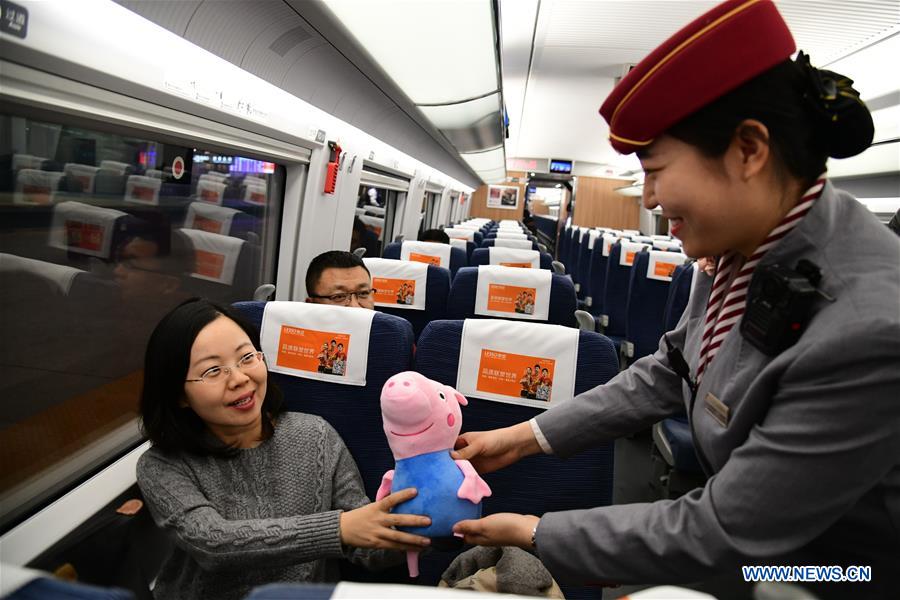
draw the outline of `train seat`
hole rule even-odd
[[[124,195],[124,202],[156,206],[160,204],[160,192],[162,185],[162,181],[158,178],[139,175],[130,175],[127,177]]]
[[[475,313],[479,274],[479,269],[484,267],[469,267],[460,270],[452,282],[448,302],[448,315],[454,319],[477,318],[498,318],[497,314],[489,315],[479,315]],[[550,293],[547,319],[539,322],[575,327],[577,326],[574,315],[576,308],[576,301],[573,285],[567,276],[551,273]],[[508,318],[517,319],[513,312]]]
[[[97,166],[75,163],[66,163],[63,168],[64,178],[61,185],[67,191],[75,193],[83,193],[90,194],[94,192],[94,180],[99,169]]]
[[[560,235],[557,245],[556,259],[565,265],[567,265],[569,258],[569,251],[573,234],[572,226],[568,225],[565,225],[563,230]]]
[[[668,418],[654,425],[652,429],[652,435],[654,443],[665,461],[669,467],[685,472],[698,474],[702,472],[694,447],[690,425],[685,415]]]
[[[184,286],[197,295],[220,299],[224,298],[231,302],[249,299],[258,285],[256,270],[258,263],[259,247],[242,239],[201,230],[181,228],[173,236],[193,257],[193,270]]]
[[[626,348],[625,357],[632,360],[651,354],[657,349],[660,339],[665,331],[665,310],[673,274],[675,269],[687,260],[686,256],[680,253],[651,250],[647,252],[640,252],[636,254],[632,270],[626,306]]]
[[[605,289],[607,266],[612,245],[619,239],[616,233],[604,232],[591,252],[589,273],[591,294],[591,303],[586,303],[589,312],[596,317],[603,313],[603,300]]]
[[[472,254],[477,247],[477,246],[474,242],[456,238],[450,238],[450,246],[458,248],[463,250],[466,252],[467,264],[471,264],[471,258]]]
[[[245,239],[248,232],[255,232],[259,227],[259,219],[247,214],[240,210],[224,206],[218,206],[201,202],[191,202],[188,207],[183,226],[188,229],[195,229]]]
[[[533,456],[485,477],[494,494],[484,501],[484,513],[510,512],[541,515],[545,512],[596,507],[610,504],[612,500],[613,466],[613,443],[608,443],[564,460],[550,455]],[[416,369],[424,375],[448,385],[457,386],[464,320],[432,321],[420,338],[416,355]],[[619,371],[614,348],[608,339],[594,332],[578,331],[574,392],[578,394],[605,383]],[[519,404],[491,401],[469,395],[469,405],[463,409],[463,431],[488,430],[523,422],[539,414],[541,409]],[[421,558],[423,579],[438,578],[454,555],[436,551]],[[543,348],[546,336],[546,326],[528,323],[510,323],[518,329],[529,328],[534,342],[520,345],[530,348]],[[601,588],[563,589],[567,597],[601,598]]]
[[[693,281],[698,270],[697,262],[690,262],[679,266],[674,271],[669,289],[664,315],[664,331],[670,331],[674,329],[679,321],[687,305],[693,285]]]
[[[632,242],[625,240],[620,240],[612,246],[607,263],[607,272],[603,298],[603,312],[598,318],[601,331],[611,339],[618,348],[625,337],[626,331],[627,306],[632,264],[637,253],[647,249],[646,245]]]
[[[55,203],[55,194],[59,191],[61,182],[64,176],[62,172],[25,168],[16,171],[15,187],[13,197],[13,204],[34,205],[50,205]]]
[[[380,403],[381,390],[387,379],[400,372],[411,369],[414,338],[412,326],[407,320],[375,310],[369,331],[368,350],[364,385],[349,385],[331,380],[311,379],[275,372],[270,375],[283,393],[287,410],[315,414],[327,420],[340,435],[357,464],[363,479],[367,496],[374,499],[384,473],[393,467],[394,460],[384,434]],[[262,325],[266,302],[251,301],[234,303],[234,307],[259,330]],[[302,311],[314,306],[316,314],[325,309],[330,312],[350,310],[346,308],[294,302],[295,308],[309,320],[311,330],[315,328],[315,314],[305,316]],[[268,357],[267,361],[272,364],[278,357]],[[347,313],[337,312],[342,319]]]
[[[363,258],[364,262],[371,273],[374,288],[378,290],[380,285],[389,284],[389,279],[395,279],[399,276],[389,263],[398,263],[409,264],[414,272],[421,266],[425,272],[425,299],[423,308],[398,308],[395,302],[392,306],[379,302],[379,293],[376,292],[376,310],[385,313],[404,318],[411,323],[416,339],[430,321],[447,318],[447,303],[450,287],[450,273],[448,269],[432,265],[426,265],[409,261],[398,261],[389,259],[371,258]],[[387,299],[387,302],[394,302],[394,291]],[[391,290],[395,289],[396,285],[391,285]]]
[[[481,245],[482,248],[499,247],[506,247],[510,248],[540,250],[537,243],[531,240],[525,239],[493,238],[486,238]]]
[[[537,260],[538,268],[551,270],[552,257],[547,253],[531,250],[525,250],[497,247],[475,249],[470,260],[470,266],[476,266],[492,264],[517,263],[515,266],[519,266],[527,262],[532,264],[532,269],[536,258]]]
[[[100,587],[77,582],[54,578],[48,573],[32,579],[2,597],[6,600],[44,600],[48,599],[67,600],[134,600],[135,596],[128,590],[117,588]],[[14,567],[3,565],[2,570],[6,571]]]
[[[591,283],[592,254],[598,239],[602,239],[602,232],[595,229],[590,229],[582,238],[581,246],[579,249],[580,254],[578,266],[578,280],[580,283],[579,300],[583,301],[585,307],[588,308],[592,305],[594,293]]]
[[[195,200],[222,206],[227,185],[224,180],[217,177],[213,177],[208,174],[204,174],[198,179],[195,196]]]
[[[468,262],[465,250],[450,247],[449,260],[447,265],[436,262],[430,263],[450,269],[451,278],[455,277],[458,270],[463,267],[468,266]],[[424,242],[393,242],[386,245],[383,254],[383,258],[396,259],[400,260],[403,253],[403,244],[409,244],[408,248],[422,248],[421,244],[427,244]],[[419,254],[421,252],[411,252],[410,254]],[[434,246],[439,246],[442,244],[434,244]],[[432,254],[437,257],[437,253]],[[425,262],[431,262],[426,259]]]

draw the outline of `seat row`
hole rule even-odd
[[[427,377],[460,390],[470,399],[463,411],[463,431],[482,430],[513,425],[536,416],[545,407],[607,382],[618,370],[615,352],[609,340],[597,333],[543,324],[507,321],[439,320],[430,322],[417,340],[408,321],[386,313],[294,302],[242,302],[234,305],[248,320],[263,330],[262,346],[274,380],[285,394],[287,409],[322,416],[338,431],[359,466],[367,494],[373,499],[385,472],[393,467],[393,459],[383,432],[379,400],[381,390],[388,378],[402,371],[415,370]],[[541,515],[545,512],[602,506],[612,503],[613,445],[609,443],[567,460],[545,455],[531,457],[503,470],[484,476],[494,493],[484,501],[484,513],[512,512]],[[282,317],[293,332],[300,327],[327,333],[323,339],[347,340],[347,354],[354,352],[351,342],[357,334],[349,324],[346,330],[331,333],[337,322],[343,325],[354,319],[369,319],[363,379],[343,367],[355,364],[353,355],[339,355],[340,374],[331,374],[331,368],[299,367],[288,374],[274,365],[282,363],[283,338],[276,337],[282,321],[273,321],[277,310],[291,316]],[[436,550],[422,556],[420,583],[433,585],[459,550]],[[530,371],[533,362],[552,369],[541,385],[552,386],[552,394],[532,394],[519,379],[522,364]],[[601,597],[601,588],[566,590],[567,597]],[[518,353],[538,356],[503,355],[507,363],[486,362],[512,346]],[[513,391],[492,387],[513,371],[516,379],[506,381]],[[570,355],[566,365],[550,348],[555,343]],[[478,328],[487,330],[487,345],[472,337]],[[344,578],[355,579],[361,573],[347,572]],[[267,349],[274,338],[275,356]],[[554,357],[559,367],[553,372]],[[354,382],[345,385],[344,377]],[[574,371],[565,367],[575,364]]]
[[[436,265],[411,264],[401,265],[399,259],[363,259],[372,276],[375,293],[376,310],[402,317],[412,324],[417,338],[431,321],[445,319],[486,318],[505,318],[576,327],[575,313],[577,306],[574,286],[568,277],[545,270],[523,269],[480,263],[476,266],[459,268],[454,278],[449,270]],[[494,291],[492,299],[484,300],[485,288],[488,294],[497,289],[490,286],[504,286],[503,291]],[[415,298],[421,294],[422,284],[415,280],[424,280],[424,298]],[[542,295],[546,295],[545,310],[541,310]],[[397,268],[408,272],[398,274]]]
[[[662,334],[675,328],[687,305],[698,270],[697,265],[678,252],[670,252],[680,248],[680,244],[666,236],[640,236],[632,231],[617,231],[608,229],[588,230],[573,227],[566,229],[560,239],[559,251],[562,259],[580,273],[583,284],[578,286],[585,300],[586,307],[594,316],[595,328],[609,337],[619,350],[621,364],[623,368],[636,359],[653,353],[657,348]],[[694,478],[703,476],[696,456],[689,424],[685,414],[663,419],[652,427],[654,446],[665,463],[665,480],[672,482],[674,476]],[[660,256],[669,260],[662,268],[652,259]],[[657,276],[659,272],[669,273],[668,277]],[[635,253],[631,260],[627,255],[630,251]]]
[[[678,286],[672,284],[676,279],[689,290],[695,268],[686,266],[688,259],[680,250],[680,243],[665,236],[641,236],[635,232],[600,229],[569,228],[560,238],[560,258],[573,273],[580,306],[594,317],[594,328],[606,334],[623,351],[623,364],[651,353],[655,350],[663,333],[675,325],[684,309],[686,298],[674,293]]]

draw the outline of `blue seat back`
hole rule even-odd
[[[489,248],[476,248],[470,257],[469,266],[489,265],[490,263]],[[540,269],[551,269],[552,258],[550,253],[540,252]]]
[[[677,266],[673,274],[673,279],[669,287],[669,291],[664,313],[664,331],[672,331],[678,323],[688,303],[692,286],[692,282],[696,270],[693,262]]]
[[[499,318],[495,316],[476,315],[474,312],[478,278],[478,267],[468,267],[460,270],[451,285],[447,308],[448,317],[452,319],[479,318]],[[548,317],[547,321],[533,321],[573,327],[577,326],[574,315],[577,303],[575,296],[574,287],[568,277],[553,273],[552,277]]]
[[[451,248],[450,261],[449,267],[451,278],[455,277],[456,273],[459,269],[468,265],[468,259],[466,251],[460,248]],[[402,242],[393,242],[386,245],[382,256],[383,258],[400,260]]]
[[[431,320],[446,319],[448,315],[447,310],[447,304],[450,287],[450,270],[429,264],[427,270],[425,311],[380,306],[376,306],[377,311],[404,318],[411,323],[416,339]]]
[[[590,283],[590,270],[591,264],[590,259],[592,250],[589,247],[590,234],[585,232],[577,249],[578,254],[577,281],[580,285],[578,291],[578,298],[582,299],[592,295],[592,291]]]
[[[631,275],[626,310],[626,339],[634,345],[634,359],[653,353],[658,347],[660,338],[665,331],[665,321],[664,316],[670,282],[653,279],[647,277],[650,256],[649,252],[640,252],[635,257]]]
[[[627,304],[632,267],[620,265],[621,244],[617,242],[611,248],[607,263],[607,271],[603,297],[603,313],[609,316],[609,323],[605,331],[606,335],[624,337],[626,328]]]
[[[590,257],[590,264],[588,276],[592,302],[588,309],[589,312],[595,316],[603,313],[603,302],[605,290],[607,267],[609,257],[603,255],[603,240],[601,236],[596,242],[594,248],[591,252]]]
[[[568,255],[569,262],[565,263],[567,272],[571,275],[574,282],[579,283],[579,278],[580,272],[579,268],[580,254],[580,243],[581,234],[579,229],[573,227],[573,232]]]
[[[613,443],[609,442],[565,460],[549,455],[532,456],[499,471],[484,475],[494,494],[484,501],[484,514],[503,512],[541,515],[546,512],[589,508],[611,504],[614,464]],[[447,385],[456,386],[463,321],[433,321],[421,335],[416,356],[416,369],[424,375]],[[575,393],[579,394],[605,383],[618,372],[618,361],[612,342],[596,332],[580,331],[576,368]],[[462,409],[463,420],[462,431],[488,430],[512,425],[526,421],[540,413],[540,409],[524,406],[471,398],[467,406]],[[437,570],[438,577],[451,558],[435,551],[423,567],[423,574]],[[567,597],[600,597],[600,588],[565,591]],[[535,339],[535,347],[540,346],[540,339]]]
[[[287,410],[319,415],[329,422],[339,434],[356,462],[362,475],[366,492],[370,499],[374,499],[384,473],[393,468],[394,460],[384,433],[380,404],[381,389],[388,378],[411,368],[414,338],[412,327],[408,321],[392,315],[376,312],[370,330],[366,386],[356,386],[302,378],[272,372],[271,377],[284,394]],[[234,308],[259,330],[266,302],[235,302]]]
[[[7,595],[2,596],[7,600],[45,600],[49,599],[62,600],[134,600],[135,596],[129,591],[119,588],[98,587],[77,582],[52,578],[48,576],[35,579]]]
[[[568,272],[570,261],[571,263],[570,255],[573,233],[573,228],[570,226],[565,228],[560,239],[559,245],[558,260],[562,262],[566,267]]]

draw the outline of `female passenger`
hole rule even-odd
[[[646,173],[643,203],[649,210],[659,205],[689,257],[718,256],[714,278],[701,274],[679,327],[662,338],[658,352],[640,360],[606,384],[552,407],[530,422],[488,432],[466,433],[459,438],[457,458],[469,459],[482,472],[498,469],[540,451],[565,456],[644,428],[686,409],[699,461],[709,477],[705,486],[674,500],[526,516],[505,514],[457,524],[468,542],[533,547],[559,582],[671,583],[696,581],[720,574],[738,574],[741,565],[871,566],[871,582],[856,571],[831,571],[830,576],[851,578],[843,583],[808,583],[820,598],[900,598],[900,318],[900,243],[864,206],[825,179],[826,158],[851,156],[866,150],[874,135],[871,117],[847,78],[811,67],[802,52],[794,61],[795,42],[773,3],[767,0],[729,0],[692,22],[651,53],[616,86],[601,108],[614,147],[622,153],[636,152]]]
[[[243,598],[254,585],[275,582],[318,582],[338,580],[338,560],[344,558],[370,568],[402,562],[403,554],[384,550],[420,550],[429,540],[391,529],[392,525],[428,525],[427,517],[388,514],[391,507],[416,495],[413,489],[402,490],[374,503],[368,503],[357,467],[337,433],[321,418],[300,413],[282,413],[280,393],[270,381],[256,333],[228,309],[200,298],[183,303],[163,318],[150,337],[146,355],[141,407],[143,427],[153,446],[138,460],[137,479],[156,523],[174,534],[175,548],[161,569],[154,591],[157,598],[204,599]]]

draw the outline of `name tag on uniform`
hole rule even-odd
[[[729,419],[729,407],[711,393],[707,393],[704,402],[705,409],[718,423],[724,427],[727,426]]]

